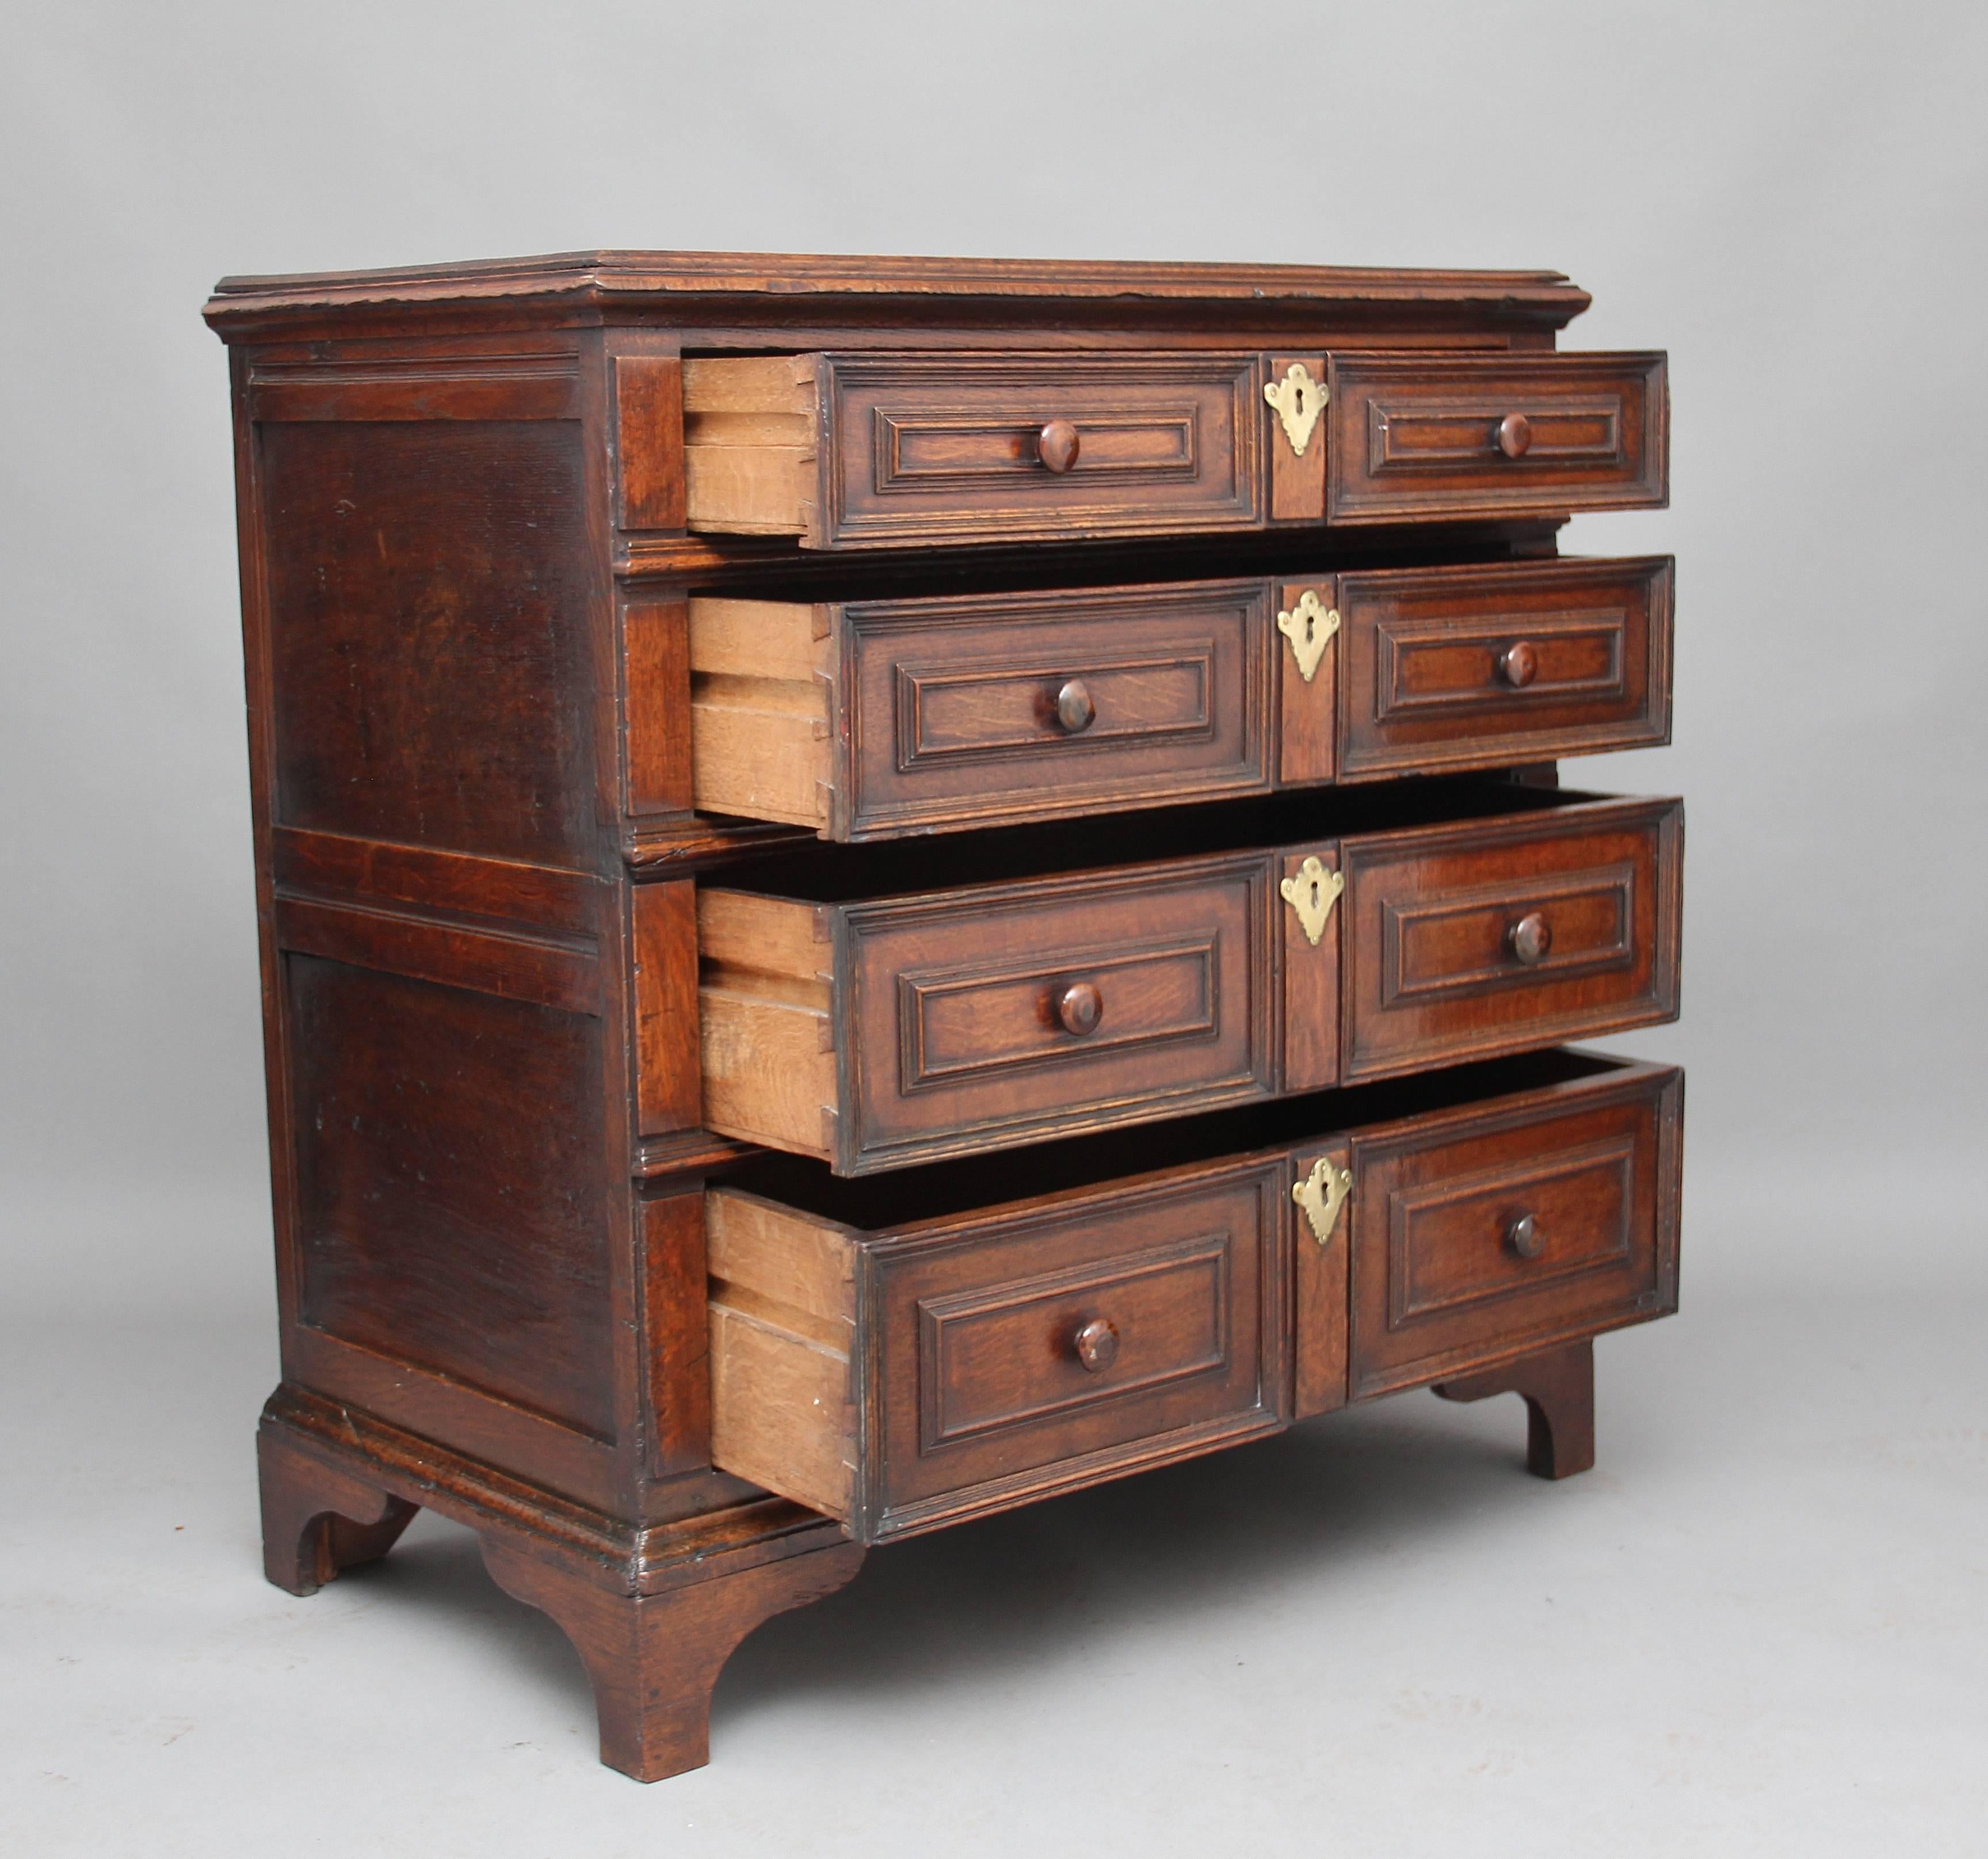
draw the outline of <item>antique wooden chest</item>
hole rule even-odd
[[[606,1762],[647,1779],[702,1762],[711,1685],[756,1624],[847,1581],[869,1546],[1208,1451],[1402,1388],[1526,1397],[1533,1470],[1560,1477],[1592,1462],[1592,1338],[1675,1308],[1682,1077],[1564,1045],[1677,1012],[1682,811],[1561,788],[1560,759],[1668,740],[1672,571],[1666,558],[1565,559],[1555,537],[1572,512],[1660,506],[1668,494],[1665,360],[1555,350],[1587,296],[1557,274],[617,253],[221,283],[206,313],[231,349],[283,1370],[260,1431],[268,1573],[299,1594],[386,1550],[421,1505],[470,1525],[499,1583],[561,1624],[593,1679]]]

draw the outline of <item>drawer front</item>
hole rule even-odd
[[[1668,558],[1625,561],[1568,561],[1354,574],[1340,578],[1339,770],[1341,781],[1384,778],[1405,773],[1503,766],[1666,743],[1669,740],[1672,571]]]
[[[1107,593],[875,604],[844,608],[842,680],[847,696],[847,774],[840,836],[855,839],[909,831],[1262,791],[1268,784],[1269,595],[1261,581],[1116,589]]]
[[[1560,515],[1577,510],[1661,507],[1668,499],[1668,421],[1665,363],[1660,354],[1418,357],[1337,354],[1330,360],[1326,518],[1334,524]]]
[[[1002,1219],[973,1221],[926,1238],[872,1242],[872,1411],[879,1416],[864,1475],[869,1536],[899,1535],[1200,1451],[1280,1424],[1285,1380],[1284,1168],[1259,1160],[1204,1170],[1144,1188],[1114,1188]]]
[[[1540,1106],[1429,1119],[1401,1134],[1355,1139],[1351,1203],[1351,1387],[1354,1398],[1373,1395],[1675,1309],[1678,1187],[1681,1144],[1682,1077],[1659,1072],[1615,1087],[1587,1089],[1571,1109]]]
[[[850,906],[846,917],[850,992],[845,1113],[854,1119],[839,1172],[854,1173],[1270,1095],[1274,1080],[1267,861],[1254,855],[1193,865],[974,890],[963,899]]]
[[[810,540],[827,547],[1246,530],[1259,524],[1263,506],[1259,360],[1254,354],[1111,357],[824,356],[819,378],[828,416],[823,508]]]
[[[1556,1043],[1668,1019],[1677,1012],[1682,810],[1668,801],[1611,802],[1476,823],[1351,838],[1344,842],[1344,1078],[1350,1082]]]

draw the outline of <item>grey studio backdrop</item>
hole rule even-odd
[[[1672,1],[1649,5],[1142,0],[1139,5],[214,4],[170,8],[15,0],[0,69],[0,196],[5,198],[3,1346],[14,1376],[0,1526],[0,1618],[25,1634],[5,1681],[0,1827],[19,1824],[33,1851],[267,1851],[285,1829],[340,1852],[570,1851],[549,1828],[591,1827],[613,1851],[671,1829],[679,1850],[912,1840],[925,1807],[964,1803],[955,1850],[1012,1851],[1091,1798],[1094,1851],[1222,1851],[1228,1838],[1307,1830],[1439,1851],[1452,1824],[1479,1851],[1559,1850],[1611,1826],[1613,1850],[1865,1851],[1858,1814],[1887,1804],[1941,1852],[1984,1809],[1952,1754],[1982,1729],[1983,1419],[1965,1377],[1909,1387],[1897,1378],[1980,1359],[1988,692],[1988,12],[1968,0],[1882,8]],[[1716,1461],[1736,1412],[1787,1447],[1800,1532],[1732,1543],[1733,1580],[1807,1597],[1785,1696],[1766,1667],[1692,1698],[1693,1674],[1667,1666],[1666,1634],[1591,1649],[1618,1681],[1582,1707],[1584,1780],[1564,1773],[1531,1719],[1426,1690],[1375,1744],[1360,1722],[1334,1763],[1309,1736],[1303,1783],[1248,1754],[1270,1708],[1219,1649],[1199,1679],[1163,1666],[1234,1546],[1205,1522],[1128,1615],[1108,1580],[1091,1651],[1108,1761],[1057,1715],[1048,1644],[1017,1671],[991,1647],[1054,1601],[975,1561],[982,1538],[909,1548],[720,1691],[716,1769],[646,1794],[592,1767],[583,1688],[557,1639],[486,1590],[472,1559],[418,1529],[409,1573],[340,1584],[306,1603],[257,1585],[248,1454],[255,1406],[274,1379],[257,984],[223,350],[198,320],[222,273],[373,266],[607,245],[1489,266],[1551,265],[1597,296],[1565,338],[1575,347],[1665,347],[1672,360],[1674,503],[1667,513],[1582,520],[1563,539],[1573,551],[1678,557],[1674,746],[1567,766],[1565,778],[1688,798],[1685,1018],[1614,1045],[1689,1068],[1685,1315],[1604,1346],[1601,1492],[1687,1478]],[[1947,1582],[1930,1624],[1899,1600],[1890,1627],[1830,1640],[1893,1552],[1872,1540],[1817,1579],[1799,1546],[1888,1513]],[[1472,1477],[1415,1458],[1511,1432],[1487,1409],[1350,1428],[1374,1444],[1349,1493],[1385,1489],[1390,1438],[1412,1483]],[[1401,1539],[1476,1527],[1555,1529],[1499,1460],[1460,1512],[1410,1514]],[[965,1648],[840,1691],[849,1635],[918,1614],[920,1639]],[[1014,1527],[999,1556],[1165,1507],[1123,1487]],[[1219,1760],[1139,1713],[1162,1692],[1191,1720],[1208,1687],[1256,1725]],[[1854,1485],[1888,1386],[1924,1488]],[[1883,1700],[1910,1729],[1874,1742],[1802,1718],[1800,1698]],[[1271,1715],[1320,1720],[1356,1679],[1334,1661],[1292,1677]],[[1157,1487],[1178,1505],[1242,1505],[1243,1474],[1192,1469]],[[418,1698],[475,1694],[437,1783]],[[1675,1490],[1663,1529],[1718,1529],[1737,1485]],[[1634,1562],[1635,1529],[1601,1523],[1625,1561],[1620,1592],[1665,1605],[1667,1569]],[[867,1789],[862,1748],[833,1725],[878,1712],[879,1735],[912,1738]],[[364,1827],[331,1836],[340,1788],[373,1802]],[[1677,1728],[1635,1714],[1635,1691],[1679,1700]],[[958,1624],[989,1582],[992,1627]]]

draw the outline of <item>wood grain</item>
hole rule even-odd
[[[634,886],[631,894],[634,943],[637,1133],[644,1136],[695,1128],[702,1117],[702,1075],[693,1043],[698,1014],[698,961],[695,886],[687,879]]]
[[[1660,500],[1668,422],[1657,357],[1555,355],[1554,334],[1587,300],[1558,274],[595,253],[223,284],[208,310],[231,354],[283,1373],[262,1433],[269,1571],[295,1592],[385,1550],[418,1505],[475,1529],[497,1579],[570,1633],[595,1685],[606,1760],[647,1777],[703,1760],[710,1690],[727,1653],[757,1621],[846,1581],[867,1540],[923,1531],[1254,1437],[1348,1397],[1428,1382],[1525,1393],[1555,1471],[1572,1469],[1591,1412],[1565,1351],[1675,1304],[1680,1080],[1654,1068],[1507,1053],[1674,1011],[1679,858],[1675,814],[1547,801],[1503,772],[1665,738],[1670,698],[1669,564],[1558,561],[1552,531],[1569,511]],[[1274,891],[1288,860],[1314,848],[1348,872],[1329,949],[1305,968]],[[1349,1156],[1359,1185],[1331,1244],[1294,1236],[1292,1170],[1324,1149]],[[1316,679],[1301,689],[1273,617],[1306,584],[1346,616]],[[1262,387],[1296,359],[1335,391],[1305,457],[1290,453]],[[1553,923],[1523,981],[1488,966],[1510,937],[1472,887]],[[1378,943],[1354,906],[1364,896],[1395,914]],[[1601,844],[1633,818],[1649,856]]]
[[[1658,354],[1587,354],[1523,357],[1334,356],[1330,360],[1326,520],[1331,524],[1662,507],[1668,499],[1668,389],[1665,359]],[[1506,453],[1497,437],[1501,422],[1516,412],[1528,419],[1530,442],[1520,457]]]
[[[711,1383],[704,1282],[708,1266],[704,1221],[704,1196],[695,1180],[641,1200],[640,1208],[644,1345],[644,1406],[650,1425],[647,1470],[659,1481],[701,1468],[711,1463]]]
[[[622,619],[624,657],[624,712],[625,720],[626,810],[633,816],[688,812],[695,804],[692,730],[688,714],[693,683],[687,602],[640,598],[624,603]]]
[[[1343,1407],[1349,1399],[1349,1344],[1348,1303],[1351,1214],[1343,1207],[1332,1233],[1321,1243],[1295,1204],[1288,1213],[1293,1251],[1293,1419],[1303,1419]],[[1290,1173],[1293,1182],[1306,1180],[1320,1158],[1343,1170],[1350,1166],[1351,1152],[1344,1145],[1298,1149]]]
[[[611,356],[615,407],[615,430],[619,483],[619,527],[627,530],[678,530],[686,526],[686,500],[682,431],[685,405],[681,364],[674,355],[622,352]]]

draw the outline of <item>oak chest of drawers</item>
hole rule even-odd
[[[593,1679],[605,1761],[648,1779],[702,1762],[710,1688],[729,1651],[759,1621],[846,1582],[870,1545],[1209,1451],[1396,1390],[1526,1397],[1533,1471],[1559,1477],[1592,1461],[1592,1338],[1675,1308],[1682,1077],[1564,1044],[1668,1019],[1678,1011],[1681,808],[1562,788],[1561,759],[1668,740],[1672,574],[1667,559],[1564,559],[1555,534],[1570,513],[1665,500],[1668,406],[1662,356],[1556,352],[1586,296],[1556,275],[618,254],[222,283],[207,312],[232,351],[283,1366],[260,1432],[268,1573],[296,1593],[383,1553],[423,1505],[472,1525],[499,1583],[560,1622]]]

